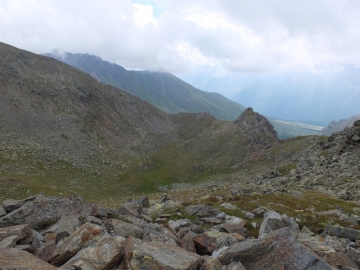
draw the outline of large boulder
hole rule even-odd
[[[0,269],[27,270],[54,270],[59,269],[38,258],[28,252],[13,248],[0,248]]]
[[[286,215],[281,215],[276,212],[272,211],[267,211],[264,215],[264,219],[260,227],[259,234],[259,238],[262,238],[269,234],[272,231],[280,229],[286,227],[290,228],[296,237],[297,237],[300,231],[299,228],[298,224],[294,221],[294,219],[289,217]]]
[[[305,269],[332,270],[333,268],[314,253],[299,242],[297,240],[291,229],[287,227],[270,232],[268,236],[258,239],[253,239],[237,243],[222,251],[218,256],[218,258],[224,266],[234,262],[241,262],[247,270],[268,269]]]
[[[86,269],[91,270],[106,269],[110,269],[115,266],[119,264],[124,252],[125,247],[126,243],[126,239],[120,236],[112,238],[113,237],[105,237],[101,239],[92,245],[88,247],[81,250],[65,264],[61,267],[67,268],[72,267],[76,269]]]
[[[130,269],[149,269],[184,270],[197,270],[203,259],[198,255],[192,252],[189,252],[179,247],[173,245],[165,244],[157,242],[144,242],[140,245],[137,245],[134,249],[132,259],[130,263]]]

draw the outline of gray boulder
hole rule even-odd
[[[219,254],[218,258],[223,265],[228,265],[233,262],[241,262],[247,270],[270,269],[289,269],[300,270],[307,269],[332,270],[333,268],[314,253],[299,242],[297,240],[290,228],[283,228],[275,231],[271,231],[268,236],[258,239],[253,239],[237,243],[229,247]]]
[[[358,240],[360,240],[360,231],[351,228],[338,226],[327,225],[325,228],[325,229],[324,233],[332,236],[336,236],[340,238],[344,238],[349,239],[353,241]]]
[[[280,215],[276,212],[272,211],[267,211],[264,215],[264,219],[260,227],[259,233],[259,237],[257,238],[262,238],[269,234],[272,230],[273,231],[286,227],[290,228],[296,237],[297,237],[300,231],[299,228],[298,224],[295,222],[293,218],[291,218],[284,214],[285,215]]]

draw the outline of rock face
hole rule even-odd
[[[168,220],[172,215],[163,214],[161,223],[153,223],[135,216],[130,211],[118,212],[114,217],[114,212],[95,204],[86,202],[78,197],[61,198],[39,195],[18,208],[14,207],[12,211],[7,213],[1,218],[0,235],[0,269],[83,269],[96,270],[149,269],[180,270],[233,269],[335,269],[332,267],[343,267],[340,269],[357,269],[360,260],[359,241],[359,231],[349,228],[327,226],[324,233],[325,240],[319,236],[315,236],[305,228],[300,234],[297,223],[290,217],[271,211],[265,212],[258,239],[250,238],[244,226],[246,221],[234,216],[229,216],[208,205],[190,205],[182,211],[198,217],[197,225],[188,219]],[[212,225],[199,219],[218,219],[220,224]],[[142,204],[141,211],[147,212],[146,204],[150,208],[159,203],[157,202]],[[39,209],[40,206],[51,207],[52,213]],[[178,204],[172,204],[178,212]],[[345,237],[347,241],[342,241],[339,237]]]

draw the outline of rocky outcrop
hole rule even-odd
[[[288,162],[276,169],[274,168],[256,177],[255,182],[258,186],[258,191],[266,191],[270,190],[283,191],[288,193],[295,192],[294,189],[304,189],[315,190],[329,195],[332,197],[353,201],[360,200],[360,135],[360,120],[356,120],[351,128],[348,128],[327,138],[314,138],[313,144],[308,147],[295,156],[289,157]],[[349,217],[342,216],[341,219]],[[280,172],[285,171],[285,173]]]
[[[261,134],[265,134],[269,136],[270,137],[276,138],[277,137],[277,133],[274,128],[272,124],[263,116],[255,112],[254,112],[252,108],[248,108],[233,122],[237,125],[239,125],[252,134],[253,138],[255,138],[255,136],[259,136]]]

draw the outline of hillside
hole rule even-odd
[[[90,171],[99,169],[102,164],[108,164],[113,167],[121,166],[138,153],[152,151],[162,142],[162,135],[171,132],[174,128],[167,114],[136,97],[113,87],[102,84],[86,74],[48,57],[40,56],[16,49],[5,44],[0,45],[0,87],[1,95],[0,99],[1,127],[0,149],[5,152],[2,156],[18,161],[30,159],[34,165],[38,163],[44,166],[60,161],[65,162],[75,167],[86,168]],[[10,166],[8,170],[17,170]]]
[[[141,71],[129,71],[118,65],[103,60],[99,57],[87,54],[74,54],[58,50],[54,50],[50,53],[44,54],[68,64],[80,70],[89,74],[101,82],[124,90],[147,101],[157,107],[168,113],[191,112],[209,112],[218,119],[227,120],[235,120],[245,108],[236,102],[232,101],[217,93],[212,93],[199,90],[169,73],[165,72]]]
[[[139,192],[153,191],[157,186],[177,182],[188,182],[201,181],[214,175],[231,173],[229,168],[234,167],[234,171],[243,163],[255,157],[264,155],[266,149],[276,146],[279,142],[272,127],[264,117],[248,109],[233,122],[218,120],[208,113],[185,113],[169,115],[136,97],[113,87],[100,83],[87,74],[53,59],[20,50],[2,43],[0,48],[1,64],[0,71],[1,79],[0,88],[2,95],[0,101],[0,111],[3,116],[1,120],[0,149],[1,174],[6,179],[20,179],[21,193],[45,190],[49,192],[81,192],[91,198],[105,196],[120,196],[119,191],[126,186]],[[3,184],[5,194],[11,189],[12,181]],[[104,185],[104,189],[99,189],[99,185]]]
[[[346,128],[351,127],[356,120],[360,120],[360,115],[355,115],[357,116],[353,116],[347,119],[342,119],[336,122],[337,121],[333,121],[331,122],[318,133],[318,135],[327,136],[329,136],[335,133],[342,131]]]

